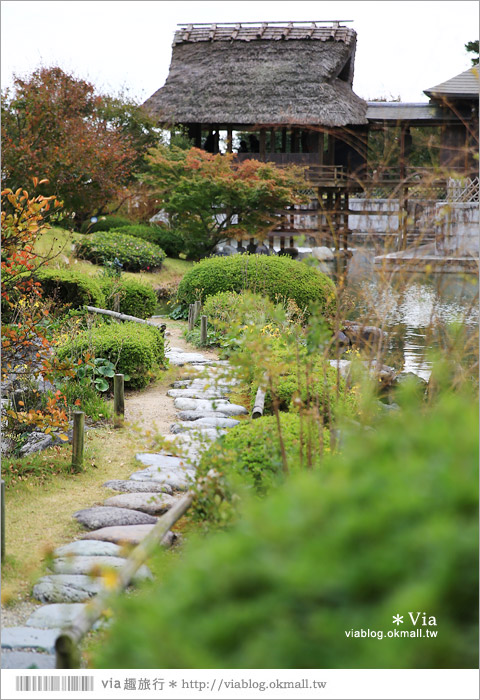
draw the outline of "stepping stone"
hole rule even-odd
[[[105,505],[142,511],[154,515],[158,515],[167,512],[179,499],[165,494],[161,495],[157,493],[147,493],[127,493],[111,497],[105,501]]]
[[[199,410],[197,411],[180,411],[178,414],[179,419],[185,421],[197,421],[198,419],[210,417],[213,418],[226,418],[225,414],[218,411],[203,411]]]
[[[129,526],[106,527],[88,533],[84,535],[84,539],[94,539],[110,541],[119,544],[137,545],[153,529],[154,525],[131,525]],[[164,546],[170,546],[171,542],[167,542]]]
[[[188,469],[185,460],[176,456],[159,453],[137,453],[135,456],[136,459],[147,466],[154,466],[158,468],[168,468],[173,469],[184,468]]]
[[[30,627],[55,629],[62,628],[69,624],[85,609],[85,603],[55,603],[42,606],[36,609],[28,619],[26,625]],[[97,622],[94,628],[100,625]]]
[[[149,468],[133,473],[130,478],[134,481],[152,480],[164,484],[169,484],[173,489],[182,491],[188,489],[194,477],[194,472],[190,471],[168,470],[169,469],[161,470],[157,468]]]
[[[174,398],[182,398],[205,399],[220,399],[225,398],[225,392],[212,390],[208,390],[199,388],[188,388],[186,389],[172,389],[167,391],[167,396]]]
[[[178,366],[182,366],[189,363],[202,364],[200,365],[210,364],[211,361],[199,354],[195,353],[177,352],[178,353],[170,352],[166,352],[165,357],[169,360],[170,364]]]
[[[126,493],[135,493],[148,492],[172,494],[173,490],[168,484],[163,484],[152,481],[147,481],[141,482],[129,480],[112,480],[103,484],[104,487],[113,490]]]
[[[126,559],[122,557],[104,557],[96,556],[94,557],[82,556],[64,559],[54,559],[52,567],[55,574],[68,574],[96,576],[101,577],[102,569],[122,569],[126,562]],[[142,565],[135,575],[135,579],[142,580],[151,578],[151,574],[147,566]],[[136,526],[126,526],[130,528]],[[144,527],[153,527],[151,526],[141,526]]]
[[[78,511],[74,515],[75,519],[88,529],[95,530],[103,527],[128,525],[147,524],[155,524],[156,520],[153,516],[137,511],[101,506],[94,506],[94,507]]]
[[[1,665],[3,669],[56,669],[56,656],[53,654],[43,654],[34,652],[12,651],[2,651],[1,658]]]
[[[99,593],[103,588],[101,581],[93,579],[87,575],[57,574],[59,575],[50,575],[40,578],[33,588],[33,597],[42,602],[47,603],[69,603],[82,602]]]
[[[71,543],[58,547],[54,552],[54,557],[87,556],[120,556],[121,548],[116,545],[109,542],[103,542],[99,541],[93,542],[87,542],[83,540],[78,540]]]
[[[174,405],[179,411],[188,410],[192,411],[199,410],[213,411],[221,413],[228,416],[233,415],[244,415],[248,413],[244,407],[231,403],[225,399],[207,400],[188,398],[178,398],[174,400]]]
[[[43,629],[24,626],[3,628],[1,635],[1,645],[2,649],[13,650],[26,649],[36,649],[50,653],[55,652],[55,641],[61,629]]]
[[[171,433],[179,433],[200,428],[231,428],[239,424],[240,421],[224,417],[204,417],[193,421],[179,422],[181,423],[173,424],[170,428]]]

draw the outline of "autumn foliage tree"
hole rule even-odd
[[[191,257],[198,258],[208,255],[221,240],[231,238],[239,240],[251,237],[262,238],[279,223],[277,211],[302,200],[300,192],[305,183],[302,170],[294,167],[280,168],[271,163],[266,163],[255,160],[236,161],[233,154],[211,154],[197,148],[185,149],[161,146],[151,150],[147,157],[148,171],[146,175],[141,174],[141,180],[150,185],[158,203],[170,216],[171,225],[184,242],[186,251]]]
[[[77,226],[90,216],[105,213],[110,202],[118,200],[120,191],[133,179],[133,170],[138,170],[143,153],[158,139],[152,120],[130,100],[97,95],[93,85],[66,73],[59,67],[37,69],[27,80],[15,76],[13,90],[5,90],[2,95],[2,186],[15,191],[37,175],[49,180],[49,194],[54,194],[64,202],[64,212],[72,215]],[[46,194],[47,190],[39,188],[40,194]]]

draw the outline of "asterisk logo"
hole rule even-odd
[[[393,617],[393,623],[398,624],[396,625],[403,624],[403,616],[402,616],[398,614],[394,616]]]
[[[175,681],[170,681],[169,683],[170,687],[175,688],[177,686],[177,682]]]

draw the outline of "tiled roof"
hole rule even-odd
[[[339,22],[322,23],[313,21],[311,22],[295,22],[235,23],[199,24],[190,24],[180,25],[175,34],[173,44],[213,41],[242,41],[246,42],[258,40],[299,40],[340,41],[348,44],[355,39],[355,32]]]
[[[424,90],[425,94],[430,97],[442,97],[473,98],[478,97],[480,91],[479,70],[478,65],[473,67],[450,79],[431,88]]]

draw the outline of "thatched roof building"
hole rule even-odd
[[[367,104],[353,92],[352,87],[357,32],[336,22],[327,26],[318,22],[292,23],[181,25],[174,35],[171,66],[166,83],[145,102],[145,106],[162,124],[214,124],[221,128],[239,129],[261,125],[266,127],[307,126],[341,127],[349,125],[365,125]]]

